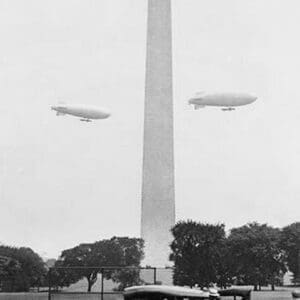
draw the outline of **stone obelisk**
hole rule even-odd
[[[148,0],[147,46],[146,63],[146,78],[145,97],[144,120],[144,139],[142,195],[141,228],[141,235],[145,242],[145,257],[144,264],[159,267],[163,267],[168,263],[170,250],[169,245],[171,241],[171,235],[170,230],[175,222],[174,160],[173,141],[173,106],[172,83],[172,45],[171,22],[171,5],[170,0]]]

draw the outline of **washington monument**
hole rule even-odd
[[[171,21],[171,5],[170,0],[148,0],[147,46],[146,63],[146,82],[145,93],[144,126],[143,169],[142,194],[141,229],[141,235],[145,242],[145,259],[144,264],[153,266],[163,267],[167,264],[170,251],[169,245],[171,241],[171,236],[170,229],[175,223],[175,206],[174,173],[173,128],[173,106],[172,83],[172,44]]]

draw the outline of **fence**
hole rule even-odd
[[[98,299],[105,300],[110,295],[114,295],[114,297],[108,299],[117,299],[116,295],[121,295],[123,288],[130,285],[149,284],[172,284],[172,269],[168,269],[151,267],[132,267],[97,266],[93,267],[56,267],[50,268],[48,275],[48,280],[49,284],[48,289],[48,300],[69,299],[85,299],[94,300]],[[92,287],[88,282],[87,277],[93,278],[93,282]]]

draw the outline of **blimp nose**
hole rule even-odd
[[[51,105],[51,110],[56,110],[57,107],[53,105]]]
[[[257,100],[257,97],[256,96],[252,96],[250,97],[251,99],[250,98],[251,102],[253,102]]]
[[[111,112],[106,112],[105,115],[106,119],[107,118],[111,116]]]

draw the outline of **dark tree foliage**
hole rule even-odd
[[[226,269],[222,262],[223,252],[226,246],[225,241],[225,232],[223,224],[214,225],[199,223],[191,221],[184,222],[179,222],[171,229],[174,239],[171,244],[171,251],[170,260],[174,262],[174,275],[173,280],[175,285],[187,285],[192,286],[196,284],[202,287],[207,286],[212,282],[218,282],[220,279],[225,281],[226,274],[221,273]]]
[[[221,288],[225,288],[225,289],[233,283],[233,276],[231,264],[231,257],[232,257],[230,252],[228,240],[227,239],[223,242],[222,246],[222,250],[220,252],[220,260],[216,261],[218,273],[216,282]]]
[[[122,266],[135,267],[139,267],[140,263],[144,256],[143,247],[144,249],[144,240],[136,238],[120,237],[113,237],[112,240],[115,243],[121,248],[122,252]],[[117,269],[112,271],[108,277],[118,284],[118,290],[122,290],[129,286],[140,284],[141,282],[139,269],[135,269],[129,268],[131,269]]]
[[[50,269],[48,273],[48,280],[50,280],[52,286],[57,290],[60,288],[67,287],[75,283],[84,277],[85,276],[78,271],[79,270],[68,269],[64,269],[66,266],[62,260],[59,259],[55,261],[54,269]]]
[[[114,237],[110,240],[114,243],[119,246],[122,252],[123,265],[128,266],[139,266],[142,259],[143,259],[144,255],[143,249],[144,247],[144,243],[143,239],[138,238],[118,237]]]
[[[4,256],[0,256],[0,287],[2,291],[11,292],[15,290],[18,290],[17,286],[19,285],[18,282],[20,280],[18,280],[21,276],[21,267],[20,263],[16,260],[12,258]]]
[[[18,292],[23,291],[28,291],[30,287],[40,286],[44,280],[47,271],[44,263],[41,257],[29,248],[22,247],[20,248],[5,246],[0,246],[0,255],[2,258],[0,261],[0,279],[3,291],[14,291]]]
[[[297,222],[283,228],[281,232],[281,247],[284,249],[289,270],[294,273],[294,282],[296,283],[300,283],[300,222]]]
[[[254,285],[255,290],[259,287],[269,284],[271,284],[273,289],[279,275],[286,271],[284,257],[280,244],[280,230],[266,225],[267,224],[259,224],[254,222],[241,227],[232,229],[228,239],[228,246],[231,257],[230,262],[231,270],[240,283]]]
[[[110,273],[111,274],[107,277],[113,280],[114,282],[118,283],[118,287],[115,289],[122,292],[125,288],[130,286],[142,284],[143,282],[140,278],[140,273],[139,269],[129,268],[127,269],[117,269]]]
[[[89,244],[81,244],[73,248],[69,249],[63,251],[58,261],[56,262],[55,267],[82,267],[77,269],[54,269],[52,275],[53,281],[58,287],[67,286],[83,278],[86,278],[88,282],[88,292],[90,292],[94,284],[97,280],[98,274],[102,272],[100,267],[139,266],[143,255],[143,241],[139,239],[124,237],[114,237],[109,240],[102,240]],[[137,278],[135,272],[126,270],[126,272],[116,268],[116,269],[107,270],[102,274],[105,278],[114,280],[114,281],[119,283],[121,288],[126,286],[132,282],[136,282]],[[97,267],[99,268],[85,269],[84,267]]]

